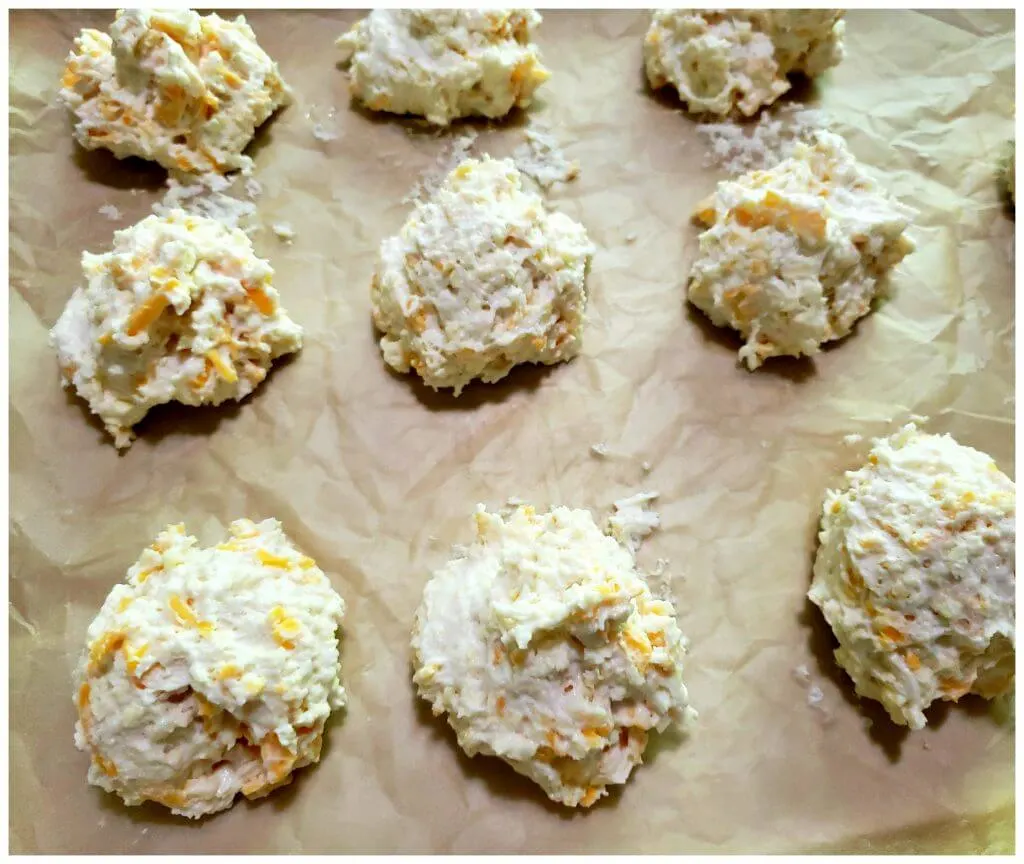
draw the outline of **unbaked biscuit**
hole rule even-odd
[[[454,119],[472,116],[503,117],[514,108],[527,108],[537,87],[550,76],[542,65],[536,45],[531,42],[531,32],[542,20],[534,10],[469,9],[425,10],[377,10],[371,12],[337,41],[349,57],[350,94],[371,110],[422,116],[435,125],[446,126]]]
[[[88,630],[88,643],[75,673],[76,745],[90,754],[89,782],[118,795],[130,806],[152,800],[193,819],[229,808],[239,792],[255,799],[290,781],[294,771],[319,759],[325,723],[332,710],[344,706],[346,694],[340,682],[337,632],[345,605],[314,561],[298,552],[273,518],[257,524],[245,519],[232,522],[229,538],[215,547],[203,548],[177,524],[166,528],[129,571],[125,582],[114,587]]]
[[[582,225],[562,214],[548,211],[539,195],[524,188],[522,176],[511,160],[464,160],[430,199],[419,203],[399,233],[383,241],[371,289],[373,321],[382,334],[379,344],[385,361],[398,372],[413,370],[432,388],[453,388],[456,395],[472,380],[498,381],[518,363],[554,364],[574,357],[580,349],[586,298],[585,279],[593,248]]]
[[[504,514],[488,513],[481,505],[476,512],[477,540],[433,574],[425,589],[412,638],[414,682],[436,715],[445,714],[465,753],[497,756],[540,785],[551,799],[564,805],[589,807],[607,793],[607,785],[625,783],[642,756],[651,730],[662,731],[675,722],[685,727],[695,716],[681,676],[686,647],[672,603],[653,596],[629,549],[601,532],[588,511],[559,507],[541,515],[525,505]]]
[[[151,216],[114,235],[114,249],[103,255],[83,254],[82,265],[86,286],[77,288],[49,335],[58,353],[63,386],[74,388],[104,424],[118,448],[130,446],[134,427],[153,406],[173,401],[189,405],[215,404],[244,398],[264,380],[274,358],[300,349],[303,330],[287,316],[271,283],[273,271],[268,262],[256,256],[247,234],[209,218],[171,209],[166,216]]]
[[[231,22],[213,14],[203,17],[190,10],[133,10],[118,11],[109,35],[93,29],[82,30],[66,62],[59,99],[76,116],[74,135],[85,149],[106,148],[119,158],[135,156],[154,161],[169,169],[192,173],[223,172],[250,165],[251,160],[241,154],[259,126],[290,99],[290,92],[280,75],[277,66],[256,42],[255,34],[241,15]]]
[[[818,131],[812,144],[796,143],[790,158],[765,171],[754,171],[718,184],[715,194],[699,206],[694,217],[707,228],[699,237],[699,252],[689,275],[688,298],[717,325],[735,328],[746,341],[738,356],[753,370],[771,356],[815,355],[823,343],[845,337],[882,291],[882,281],[887,272],[915,247],[905,233],[915,212],[890,197],[864,173],[839,136]]]
[[[957,700],[968,692],[991,698],[1013,689],[1015,647],[1015,485],[988,456],[945,435],[923,434],[911,423],[889,438],[876,440],[864,467],[848,473],[846,487],[826,494],[810,599],[818,606],[840,642],[835,658],[851,677],[860,696],[880,701],[895,722],[918,730],[927,724],[924,712],[934,700]]]
[[[843,12],[835,10],[663,10],[655,12],[643,46],[648,80],[654,89],[672,85],[690,112],[724,116],[735,112],[749,116],[773,102],[792,87],[788,75],[798,72],[813,78],[842,60]]]

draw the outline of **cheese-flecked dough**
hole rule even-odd
[[[371,290],[373,321],[382,335],[379,343],[385,361],[398,372],[414,370],[433,388],[453,388],[456,396],[470,380],[498,381],[518,363],[552,364],[575,357],[581,347],[587,266],[594,250],[584,228],[566,215],[548,211],[539,195],[524,188],[522,175],[510,160],[467,159],[454,170],[430,200],[418,204],[398,234],[383,240]]]
[[[219,404],[229,399],[241,400],[263,381],[275,357],[300,350],[302,331],[280,306],[269,263],[255,255],[248,235],[213,219],[174,209],[165,216],[151,216],[115,234],[112,252],[100,255],[84,253],[81,260],[86,285],[76,289],[50,334],[58,353],[63,386],[74,387],[111,434],[117,447],[130,446],[134,427],[152,407],[174,400],[188,405]]]
[[[257,523],[244,519],[233,522],[226,542],[204,549],[179,524],[167,527],[111,591],[88,631],[88,643],[75,673],[76,745],[91,755],[89,782],[121,797],[129,806],[155,800],[179,815],[196,818],[229,808],[239,792],[255,799],[290,781],[293,771],[319,760],[325,723],[331,711],[345,705],[345,692],[340,682],[337,632],[345,605],[314,561],[298,552],[273,518]]]
[[[863,172],[839,135],[818,131],[812,144],[797,143],[790,157],[766,171],[753,171],[719,184],[714,194],[699,206],[694,218],[708,228],[700,234],[698,254],[689,275],[688,298],[717,325],[735,328],[746,341],[738,356],[753,370],[774,355],[816,355],[823,343],[845,337],[882,291],[884,274],[915,247],[905,233],[915,212],[896,201]]]
[[[911,423],[892,436],[875,441],[866,465],[847,474],[846,488],[828,491],[824,505],[812,585],[808,597],[819,607],[840,642],[835,658],[851,677],[860,696],[880,701],[895,722],[918,730],[927,724],[924,712],[935,699],[956,700],[970,692],[990,699],[1013,688],[1015,647],[1015,485],[987,455],[958,443],[951,436],[924,434]]]
[[[530,36],[542,17],[533,10],[473,9],[428,10],[377,9],[370,12],[337,41],[349,59],[350,94],[371,110],[425,117],[429,122],[443,127],[455,119],[472,116],[495,118],[506,116],[514,108],[527,108],[537,87],[549,77]]]
[[[691,113],[725,116],[736,112],[749,117],[778,98],[792,87],[788,76],[794,72],[813,77],[838,64],[843,56],[844,12],[836,10],[663,10],[655,12],[643,46],[648,80],[654,89],[672,85]]]
[[[67,59],[59,99],[75,116],[74,137],[86,149],[106,148],[119,158],[134,156],[152,160],[169,169],[191,173],[224,172],[249,166],[252,160],[242,154],[257,128],[292,97],[274,62],[257,44],[255,35],[243,16],[228,21],[215,14],[201,16],[190,10],[118,10],[109,35],[91,28],[81,31]]]
[[[651,729],[661,731],[673,723],[687,724],[694,716],[681,675],[686,642],[678,627],[672,603],[654,597],[628,549],[600,531],[588,511],[558,507],[542,515],[523,505],[506,514],[488,513],[481,505],[476,512],[477,540],[433,574],[425,589],[412,640],[415,684],[436,715],[445,714],[467,755],[496,755],[541,786],[551,799],[568,806],[590,806],[607,792],[607,785],[624,783],[640,761]]]

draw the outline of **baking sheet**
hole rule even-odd
[[[409,851],[461,852],[902,850],[1008,851],[1013,848],[1013,729],[981,700],[933,710],[928,730],[905,736],[875,706],[859,703],[831,660],[829,637],[805,603],[821,496],[866,450],[842,436],[886,434],[914,412],[931,416],[929,427],[987,451],[1013,475],[1013,219],[1000,200],[991,170],[1014,127],[1014,13],[850,12],[846,60],[808,92],[896,195],[919,210],[916,251],[899,267],[892,300],[816,361],[773,360],[752,375],[736,363],[737,341],[686,308],[682,288],[696,242],[688,213],[724,174],[701,167],[705,145],[679,107],[644,91],[641,57],[645,12],[548,13],[536,39],[553,74],[533,111],[479,138],[479,149],[506,154],[521,142],[523,123],[548,124],[582,168],[580,179],[551,195],[553,204],[584,223],[596,244],[584,355],[554,370],[520,369],[502,384],[470,387],[457,402],[385,371],[370,331],[368,285],[379,241],[404,221],[403,196],[446,147],[446,138],[417,132],[416,124],[351,111],[331,40],[358,16],[354,11],[254,12],[247,17],[298,96],[261,134],[254,150],[263,222],[289,221],[298,233],[290,247],[264,232],[257,245],[277,269],[275,283],[306,334],[305,348],[240,407],[154,410],[129,452],[119,456],[79,402],[63,393],[46,335],[80,277],[79,252],[108,249],[113,230],[142,218],[160,195],[162,170],[76,150],[54,92],[63,58],[81,26],[107,27],[109,12],[11,13],[10,458],[11,849],[52,852]],[[643,489],[658,490],[664,527],[640,551],[643,564],[667,557],[682,626],[693,642],[687,679],[700,719],[691,737],[657,739],[624,791],[586,812],[564,811],[497,760],[464,758],[447,728],[414,697],[407,661],[408,633],[423,584],[453,542],[467,541],[474,504],[500,505],[508,496],[606,510],[615,498]],[[342,651],[349,710],[329,727],[322,761],[275,795],[195,824],[171,817],[155,805],[130,809],[85,782],[87,758],[74,748],[70,676],[89,622],[109,590],[164,524],[181,520],[206,543],[235,517],[272,517],[325,569],[349,606]],[[339,137],[324,142],[312,134],[316,121]],[[111,222],[96,213],[106,203],[124,216]],[[588,449],[601,441],[611,453],[601,460]],[[811,685],[822,691],[820,706],[807,704]]]

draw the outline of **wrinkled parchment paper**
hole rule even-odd
[[[831,660],[831,640],[805,602],[821,497],[866,451],[843,436],[885,434],[917,412],[1013,471],[1013,218],[1001,201],[991,170],[1013,129],[1013,13],[850,12],[845,62],[801,96],[830,111],[855,153],[920,214],[914,233],[920,248],[899,267],[892,300],[816,361],[773,360],[753,375],[736,364],[737,341],[685,307],[682,288],[696,244],[688,213],[723,174],[701,167],[706,146],[678,105],[645,92],[641,60],[645,12],[549,13],[537,37],[553,75],[534,111],[480,137],[477,148],[505,155],[522,141],[523,123],[548,124],[583,170],[578,181],[550,195],[554,205],[585,224],[596,244],[584,354],[568,366],[520,370],[500,385],[471,387],[457,402],[386,371],[372,337],[367,290],[379,241],[405,219],[402,198],[447,145],[413,123],[351,111],[332,43],[356,12],[254,12],[249,20],[298,95],[253,147],[263,223],[289,222],[298,233],[291,247],[264,231],[257,249],[272,260],[285,305],[306,330],[306,347],[240,407],[155,410],[123,457],[62,389],[46,335],[80,277],[79,252],[109,249],[112,231],[142,218],[161,194],[163,171],[76,150],[54,96],[63,58],[80,26],[108,26],[108,12],[19,12],[11,14],[11,840],[14,850],[110,852],[355,851],[522,851],[1012,850],[1013,727],[981,700],[934,709],[927,730],[905,736],[873,705],[860,703]],[[657,489],[664,526],[640,550],[643,565],[666,557],[684,632],[693,640],[687,678],[700,719],[690,738],[661,737],[625,789],[589,811],[564,811],[496,760],[464,758],[449,730],[414,697],[408,669],[407,637],[423,584],[453,543],[469,540],[474,504],[498,506],[509,496],[607,511],[615,497]],[[342,650],[349,711],[330,726],[322,761],[280,793],[198,823],[175,819],[156,806],[129,809],[84,782],[88,759],[74,748],[70,675],[90,621],[109,590],[164,524],[181,520],[206,543],[236,517],[278,517],[301,548],[319,561],[349,605]],[[124,217],[110,222],[96,211],[114,204]]]

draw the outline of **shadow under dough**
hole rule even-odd
[[[799,384],[816,376],[817,370],[813,357],[804,356],[798,357],[785,356],[769,357],[760,367],[748,374],[778,376]],[[686,317],[691,324],[697,327],[704,342],[709,342],[729,350],[736,355],[745,342],[738,332],[728,327],[718,327],[707,316],[687,301],[684,305]],[[737,358],[737,365],[747,371],[742,362]]]

